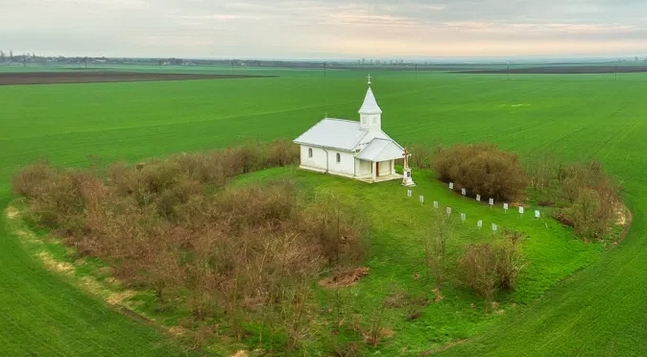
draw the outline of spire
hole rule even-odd
[[[368,89],[363,103],[358,113],[361,114],[380,114],[383,112],[378,105],[375,98],[371,88],[371,77],[369,73],[368,77]]]

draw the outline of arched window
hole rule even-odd
[[[309,148],[308,151],[308,157],[311,158],[313,157],[313,152],[312,148]]]
[[[339,163],[340,163],[341,159],[341,157],[340,153],[337,153],[336,156],[336,162]]]

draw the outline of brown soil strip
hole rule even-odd
[[[576,65],[572,66],[545,66],[504,69],[493,69],[477,70],[457,71],[452,73],[469,73],[492,74],[504,74],[508,73],[515,74],[601,74],[624,73],[640,73],[647,72],[647,66],[617,66],[601,65],[597,66]]]
[[[276,76],[242,75],[202,74],[162,73],[114,72],[116,71],[89,71],[85,72],[41,72],[7,73],[0,73],[0,85],[17,85],[40,84],[86,83],[113,82],[154,81],[187,80],[228,79],[261,78],[268,78]]]

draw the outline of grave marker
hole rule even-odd
[[[465,213],[461,213],[461,219],[464,224],[466,220],[466,215]]]
[[[419,198],[420,203],[423,204],[424,204],[424,196],[422,195],[420,195]]]
[[[464,188],[461,189],[461,194],[464,196],[466,196],[466,189]]]
[[[451,182],[449,184],[449,189],[452,190],[453,190],[454,186],[454,184],[455,183]]]
[[[490,207],[491,209],[494,204],[494,199],[492,198],[490,198],[489,201],[489,202]]]
[[[480,230],[481,229],[483,224],[482,220],[478,220],[477,222],[477,226]]]
[[[492,231],[495,232],[496,232],[498,228],[496,224],[494,223],[492,223]]]
[[[476,201],[480,202],[481,201],[481,197],[480,194],[477,194],[476,197]]]
[[[450,215],[452,210],[451,207],[447,207],[446,210],[447,215]]]
[[[540,215],[540,211],[539,210],[535,210],[535,218],[538,218],[539,220],[541,213]]]
[[[438,201],[434,201],[433,204],[433,205],[436,210],[439,206]]]
[[[506,214],[508,212],[506,211],[510,208],[509,207],[508,203],[504,203],[503,206],[503,207],[505,211]]]
[[[412,190],[407,190],[407,195],[408,197],[412,197]]]
[[[524,212],[524,207],[520,206],[519,209],[519,214],[521,214],[521,216]]]

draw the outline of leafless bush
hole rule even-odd
[[[561,208],[554,211],[554,216],[562,222],[574,228],[576,233],[585,239],[601,237],[607,233],[612,225],[616,215],[616,211],[621,204],[620,195],[620,187],[611,177],[606,174],[599,163],[593,162],[585,165],[581,164],[567,164],[559,162],[551,165],[554,169],[549,179],[549,196],[555,198]]]
[[[286,336],[287,348],[294,350],[304,349],[313,332],[310,325],[312,306],[310,285],[324,267],[335,267],[358,262],[364,255],[364,229],[355,212],[338,200],[308,200],[288,181],[230,187],[222,187],[235,175],[278,165],[293,164],[298,157],[298,151],[287,141],[278,141],[269,145],[252,144],[204,154],[180,154],[135,165],[113,164],[105,172],[105,182],[91,170],[64,170],[41,163],[25,168],[14,177],[13,190],[26,197],[38,223],[57,232],[83,256],[99,257],[112,264],[116,276],[131,286],[150,289],[161,302],[175,304],[190,312],[197,323],[214,319],[225,325],[234,337],[241,338],[245,333],[245,323],[252,317],[264,321],[273,333]]]
[[[518,238],[515,234],[503,240],[492,243],[487,242],[468,245],[465,254],[459,259],[459,280],[477,294],[485,298],[487,302],[492,302],[498,291],[510,291],[514,289],[519,272],[523,269],[525,263],[520,251],[518,243]]]
[[[513,200],[522,196],[528,183],[528,179],[522,168],[517,156],[511,153],[500,150],[495,145],[487,144],[479,144],[475,145],[457,145],[450,148],[439,148],[434,157],[434,169],[439,174],[442,181],[455,183],[457,188],[467,188],[470,195],[479,194],[486,197],[491,197],[497,200]]]

